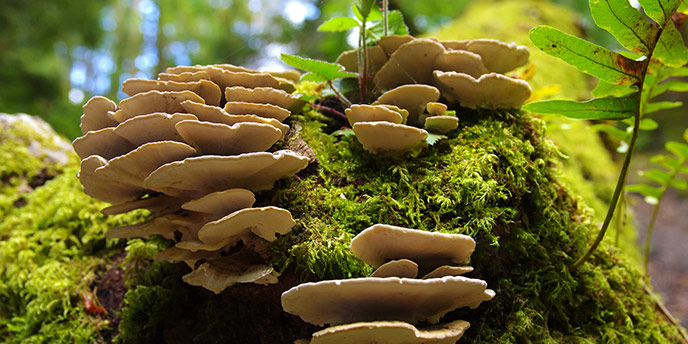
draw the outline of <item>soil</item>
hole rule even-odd
[[[123,261],[126,256],[126,252],[121,252],[113,261],[110,267],[97,279],[92,287],[96,290],[96,294],[98,301],[106,311],[106,315],[111,325],[108,330],[102,331],[101,335],[106,342],[111,342],[121,320],[120,312],[122,307],[123,300],[127,290],[124,284],[124,271],[121,267]]]
[[[669,190],[662,201],[651,239],[651,249],[649,263],[649,270],[654,290],[659,293],[669,311],[673,317],[677,318],[684,327],[688,325],[688,251],[684,245],[688,240],[688,198],[682,197],[676,193]],[[641,199],[636,198],[633,207],[636,215],[637,227],[639,231],[639,245],[644,246],[647,229],[652,215],[653,206],[646,203]]]

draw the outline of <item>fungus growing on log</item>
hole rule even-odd
[[[314,333],[310,344],[453,344],[461,338],[470,325],[467,321],[457,320],[450,323],[419,329],[412,325],[401,321],[386,321],[364,322],[335,326]]]
[[[102,97],[94,97],[84,108],[82,119],[83,136],[72,143],[82,160],[79,177],[87,194],[113,204],[102,213],[116,214],[142,208],[152,210],[152,218],[146,222],[112,229],[105,236],[113,238],[148,237],[157,235],[176,241],[176,246],[164,251],[157,258],[187,263],[193,270],[182,278],[188,283],[201,286],[218,293],[235,283],[276,283],[276,273],[265,261],[265,249],[259,242],[276,240],[276,234],[287,234],[295,224],[288,210],[274,207],[251,208],[256,199],[252,191],[269,190],[277,179],[291,176],[307,166],[309,159],[291,151],[264,152],[286,134],[290,127],[280,122],[291,114],[289,109],[299,98],[284,91],[292,82],[282,78],[232,65],[170,67],[158,80],[131,79],[124,82],[123,91],[132,96],[117,104]],[[240,242],[245,243],[238,253],[231,249]],[[227,113],[220,104],[234,114]]]

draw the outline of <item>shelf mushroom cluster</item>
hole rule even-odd
[[[528,47],[508,44],[492,39],[481,39],[461,41],[441,41],[430,38],[392,35],[382,38],[377,45],[368,48],[368,71],[372,75],[375,88],[380,91],[387,90],[372,105],[396,105],[393,109],[401,115],[401,121],[395,116],[366,115],[367,113],[385,111],[351,107],[346,114],[360,112],[355,121],[349,120],[357,137],[365,149],[374,153],[395,156],[413,150],[422,145],[429,132],[443,134],[458,128],[458,118],[447,114],[447,105],[439,102],[440,96],[448,103],[456,103],[464,107],[474,109],[481,107],[490,109],[505,108],[518,108],[529,98],[531,91],[527,82],[509,77],[503,74],[527,63],[529,55]],[[342,53],[336,61],[350,71],[358,71],[356,49]],[[409,112],[406,117],[403,111]]]
[[[290,108],[296,105],[298,97],[289,93],[295,89],[289,74],[277,76],[231,65],[173,67],[158,75],[158,80],[130,79],[123,82],[123,91],[131,96],[117,104],[104,97],[94,97],[86,103],[81,121],[82,136],[73,141],[73,148],[82,159],[79,177],[86,194],[113,204],[101,212],[107,215],[123,213],[141,208],[151,210],[152,219],[144,223],[112,229],[105,236],[112,238],[148,237],[158,235],[175,241],[176,245],[158,254],[157,259],[186,263],[194,270],[182,278],[188,283],[201,286],[218,293],[235,283],[275,283],[277,279],[273,269],[265,264],[265,241],[275,241],[276,235],[288,233],[295,223],[288,210],[271,206],[254,208],[255,192],[270,189],[276,180],[293,175],[308,165],[308,158],[288,150],[265,152],[290,130],[282,121],[290,115]]]
[[[413,325],[423,321],[437,324],[444,315],[453,310],[464,307],[476,308],[484,301],[491,300],[495,294],[493,290],[488,289],[485,281],[460,276],[473,270],[466,265],[475,247],[473,239],[464,235],[429,232],[381,224],[376,224],[363,231],[352,240],[351,251],[363,261],[378,268],[370,277],[353,279],[323,281],[298,285],[282,294],[282,305],[285,311],[299,316],[305,321],[321,326],[328,324],[332,326],[313,334],[310,344],[329,343],[390,343],[455,343],[469,326],[468,322],[460,320],[419,330]]]

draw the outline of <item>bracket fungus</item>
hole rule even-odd
[[[402,344],[453,344],[461,338],[470,325],[467,321],[458,320],[445,324],[419,329],[412,325],[401,321],[389,321],[361,322],[350,324],[335,326],[314,333],[310,344]]]
[[[177,245],[157,255],[158,259],[186,262],[193,270],[182,279],[191,284],[202,286],[217,293],[235,283],[276,283],[277,275],[266,262],[266,250],[261,242],[276,240],[276,234],[287,234],[295,224],[288,210],[272,207],[252,208],[255,198],[254,191],[268,190],[277,179],[291,176],[307,166],[309,159],[291,151],[264,152],[286,135],[290,127],[280,122],[289,116],[298,97],[283,91],[293,89],[292,81],[231,64],[210,66],[186,66],[169,68],[155,80],[131,79],[124,82],[123,91],[131,96],[117,104],[103,97],[94,97],[84,107],[81,126],[84,135],[73,142],[74,149],[82,159],[79,177],[87,194],[113,204],[104,210],[103,214],[118,214],[142,208],[152,210],[151,218],[147,222],[111,229],[105,236],[113,238],[148,237],[158,235],[175,241]],[[240,242],[245,243],[238,253],[234,246]]]

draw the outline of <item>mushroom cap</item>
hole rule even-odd
[[[356,122],[371,122],[384,121],[398,124],[402,124],[403,118],[401,114],[384,106],[378,105],[371,105],[355,104],[345,110],[345,111],[349,124],[353,126]]]
[[[196,120],[195,115],[180,113],[171,114],[163,113],[152,113],[150,114],[142,115],[131,118],[121,123],[114,129],[114,133],[134,145],[139,146],[149,142],[166,141],[175,141],[182,142],[184,141],[177,131],[175,126],[178,122],[186,120]]]
[[[108,112],[114,112],[117,108],[117,104],[107,98],[100,96],[93,96],[83,107],[83,114],[80,119],[80,127],[83,135],[90,131],[96,131],[105,128],[116,126],[119,123],[108,116]]]
[[[157,195],[151,197],[127,202],[107,207],[101,210],[101,213],[106,216],[120,214],[132,211],[138,209],[146,209],[150,211],[154,214],[165,213],[174,210],[178,210],[180,204],[184,201],[178,198],[165,195]]]
[[[367,51],[368,73],[373,75],[387,62],[388,58],[382,47],[378,46],[371,46],[366,49]],[[351,50],[345,51],[340,54],[335,62],[343,66],[347,72],[358,72],[358,49]]]
[[[467,46],[470,41],[468,40],[444,40],[439,42],[448,50],[466,50]]]
[[[210,66],[206,69],[212,81],[219,85],[222,90],[228,87],[240,86],[249,88],[264,87],[269,87],[273,88],[284,89],[283,82],[269,74],[252,71],[233,71],[215,66]]]
[[[445,265],[437,268],[422,277],[422,279],[439,278],[446,276],[459,276],[473,271],[473,268],[469,266],[453,266]]]
[[[410,260],[406,259],[401,259],[397,260],[393,260],[383,264],[374,271],[369,277],[376,277],[383,278],[388,277],[411,278],[416,278],[418,273],[418,265],[414,262]]]
[[[146,188],[174,196],[200,197],[209,193],[239,187],[255,191],[270,189],[274,181],[294,174],[307,166],[309,159],[294,152],[281,150],[274,153],[261,152],[255,153],[247,153],[234,156],[207,156],[193,157],[163,165],[148,176],[145,181]]]
[[[467,321],[457,320],[452,322],[422,329],[418,329],[409,323],[397,321],[385,321],[361,322],[330,327],[314,333],[310,344],[455,344],[463,335],[470,325]]]
[[[120,102],[120,109],[112,114],[114,119],[121,123],[133,117],[156,112],[173,113],[182,112],[181,102],[188,100],[201,103],[205,103],[203,99],[195,93],[187,90],[183,91],[159,91],[154,90],[137,94]]]
[[[279,129],[282,133],[283,138],[289,130],[289,126],[273,118],[266,118],[254,115],[229,115],[224,109],[190,101],[182,102],[182,106],[187,111],[197,116],[200,121],[204,121],[232,125],[242,122],[252,122],[269,124]]]
[[[225,89],[225,100],[228,102],[244,102],[270,104],[275,105],[288,110],[300,97],[275,88],[265,87],[259,87],[251,89],[239,86],[234,87],[229,87]]]
[[[182,238],[187,238],[195,236],[193,234],[199,225],[196,223],[203,222],[203,216],[198,214],[188,213],[183,214],[170,214],[153,218],[153,219],[143,223],[110,229],[105,235],[106,238],[131,238],[136,237],[149,238],[153,235],[160,235],[167,239],[174,239],[177,231],[182,233]]]
[[[237,283],[273,284],[278,282],[273,268],[263,264],[251,264],[239,261],[231,256],[228,256],[203,263],[196,269],[182,277],[183,281],[191,285],[199,286],[212,291],[216,294],[221,293],[224,289]]]
[[[185,262],[190,268],[194,269],[196,262],[202,259],[209,260],[220,258],[224,252],[222,251],[205,251],[201,250],[193,252],[179,248],[175,246],[173,246],[162,251],[158,252],[155,256],[155,261],[167,261],[171,263]]]
[[[436,133],[444,134],[458,128],[458,118],[454,116],[432,116],[432,117],[426,117],[424,126],[426,130]]]
[[[234,212],[218,220],[205,224],[198,232],[198,238],[203,242],[210,245],[215,244],[239,237],[250,231],[256,235],[268,241],[272,241],[276,240],[276,233],[283,234],[288,233],[295,224],[290,212],[288,210],[271,206],[258,208],[245,208]]]
[[[485,281],[458,276],[447,276],[442,278],[428,279],[416,279],[389,277],[385,278],[365,278],[341,280],[331,280],[301,284],[283,293],[281,299],[283,309],[289,313],[297,315],[307,322],[321,326],[328,324],[334,325],[364,321],[393,320],[415,323],[426,320],[436,324],[442,316],[453,310],[464,307],[476,308],[484,301],[494,298],[494,291],[488,289]]]
[[[378,45],[383,49],[387,56],[391,55],[393,53],[402,45],[411,41],[415,39],[412,35],[389,35],[384,37],[378,40]]]
[[[220,88],[214,83],[209,80],[203,80],[184,82],[172,81],[152,80],[134,78],[123,81],[122,91],[129,96],[154,90],[161,91],[181,91],[188,90],[193,92],[205,100],[205,103],[211,105],[219,105],[222,95]]]
[[[277,78],[280,78],[288,80],[295,83],[298,83],[301,77],[301,73],[297,70],[293,69],[288,69],[290,70],[267,72],[267,73]]]
[[[94,172],[95,170],[105,165],[108,162],[103,157],[96,155],[91,155],[81,161],[81,168],[77,175],[84,188],[84,193],[92,197],[115,204],[131,201],[138,199],[146,193],[146,190],[131,185],[123,184],[115,180],[104,178]]]
[[[409,111],[405,109],[399,107],[395,105],[387,104],[378,104],[393,111],[399,113],[402,117],[402,124],[405,124],[409,115]]]
[[[426,106],[427,112],[432,116],[440,116],[446,113],[446,112],[448,108],[446,104],[438,102],[430,102],[426,104]]]
[[[182,204],[180,208],[187,210],[203,213],[212,214],[230,214],[238,210],[251,207],[255,201],[255,194],[249,190],[238,188],[233,188],[208,194],[200,198],[189,201]]]
[[[291,112],[288,110],[279,106],[268,104],[232,101],[225,104],[224,109],[228,114],[235,115],[251,114],[266,118],[274,118],[281,122],[290,116]]]
[[[97,155],[107,160],[125,154],[135,148],[136,146],[130,142],[115,133],[115,128],[109,127],[94,131],[88,131],[85,135],[75,139],[72,143],[73,148],[79,157],[83,159],[89,156]]]
[[[447,71],[451,71],[469,74],[475,78],[477,78],[484,74],[489,73],[489,71],[483,64],[481,56],[472,52],[461,50],[449,50],[437,56],[434,62],[433,67],[434,70]]]
[[[156,78],[161,81],[189,82],[203,80],[210,80],[208,73],[204,70],[198,70],[200,71],[187,72],[183,72],[178,74],[166,73],[159,73]]]
[[[416,39],[401,45],[391,56],[375,75],[374,80],[376,87],[382,90],[392,88],[404,84],[429,84],[432,79],[433,64],[436,57],[445,51],[444,47],[439,43],[430,39]]]
[[[244,122],[230,126],[223,124],[193,120],[187,120],[176,123],[176,127],[177,131],[183,138],[187,142],[197,149],[201,154],[226,155],[233,155],[245,153],[265,151],[273,145],[282,135],[281,131],[273,126],[268,124]]]
[[[420,125],[419,121],[420,117],[423,113],[428,102],[436,102],[440,97],[440,91],[435,87],[429,85],[419,84],[412,84],[399,86],[382,94],[372,105],[390,104],[407,110],[409,114],[407,121],[409,125]]]
[[[410,126],[380,121],[382,122],[357,122],[352,126],[358,140],[367,151],[377,154],[381,154],[389,156],[397,156],[412,150],[422,144],[428,135],[427,131]]]
[[[484,74],[478,80],[467,74],[452,72],[445,72],[435,71],[434,73],[436,82],[442,90],[443,96],[449,100],[458,102],[464,107],[475,109],[479,107],[485,107],[490,109],[505,108],[520,108],[525,101],[530,97],[531,91],[530,87],[526,81],[511,78],[501,74],[493,73]]]
[[[159,141],[147,143],[137,148],[126,154],[114,158],[108,161],[106,165],[96,169],[95,174],[100,176],[104,179],[109,179],[143,188],[144,186],[143,181],[148,175],[162,165],[174,161],[181,160],[188,157],[196,155],[196,150],[187,144],[173,141]]]
[[[508,44],[494,39],[475,39],[467,42],[466,46],[466,50],[477,54],[482,57],[482,62],[489,71],[503,74],[527,63],[529,56],[529,49],[525,46],[518,45],[513,42]]]
[[[475,242],[471,237],[460,234],[451,234],[418,230],[383,224],[376,224],[359,233],[351,242],[350,250],[360,259],[369,264],[377,267],[390,260],[406,258],[417,263],[421,271],[438,267],[449,263],[466,264],[475,248]]]

